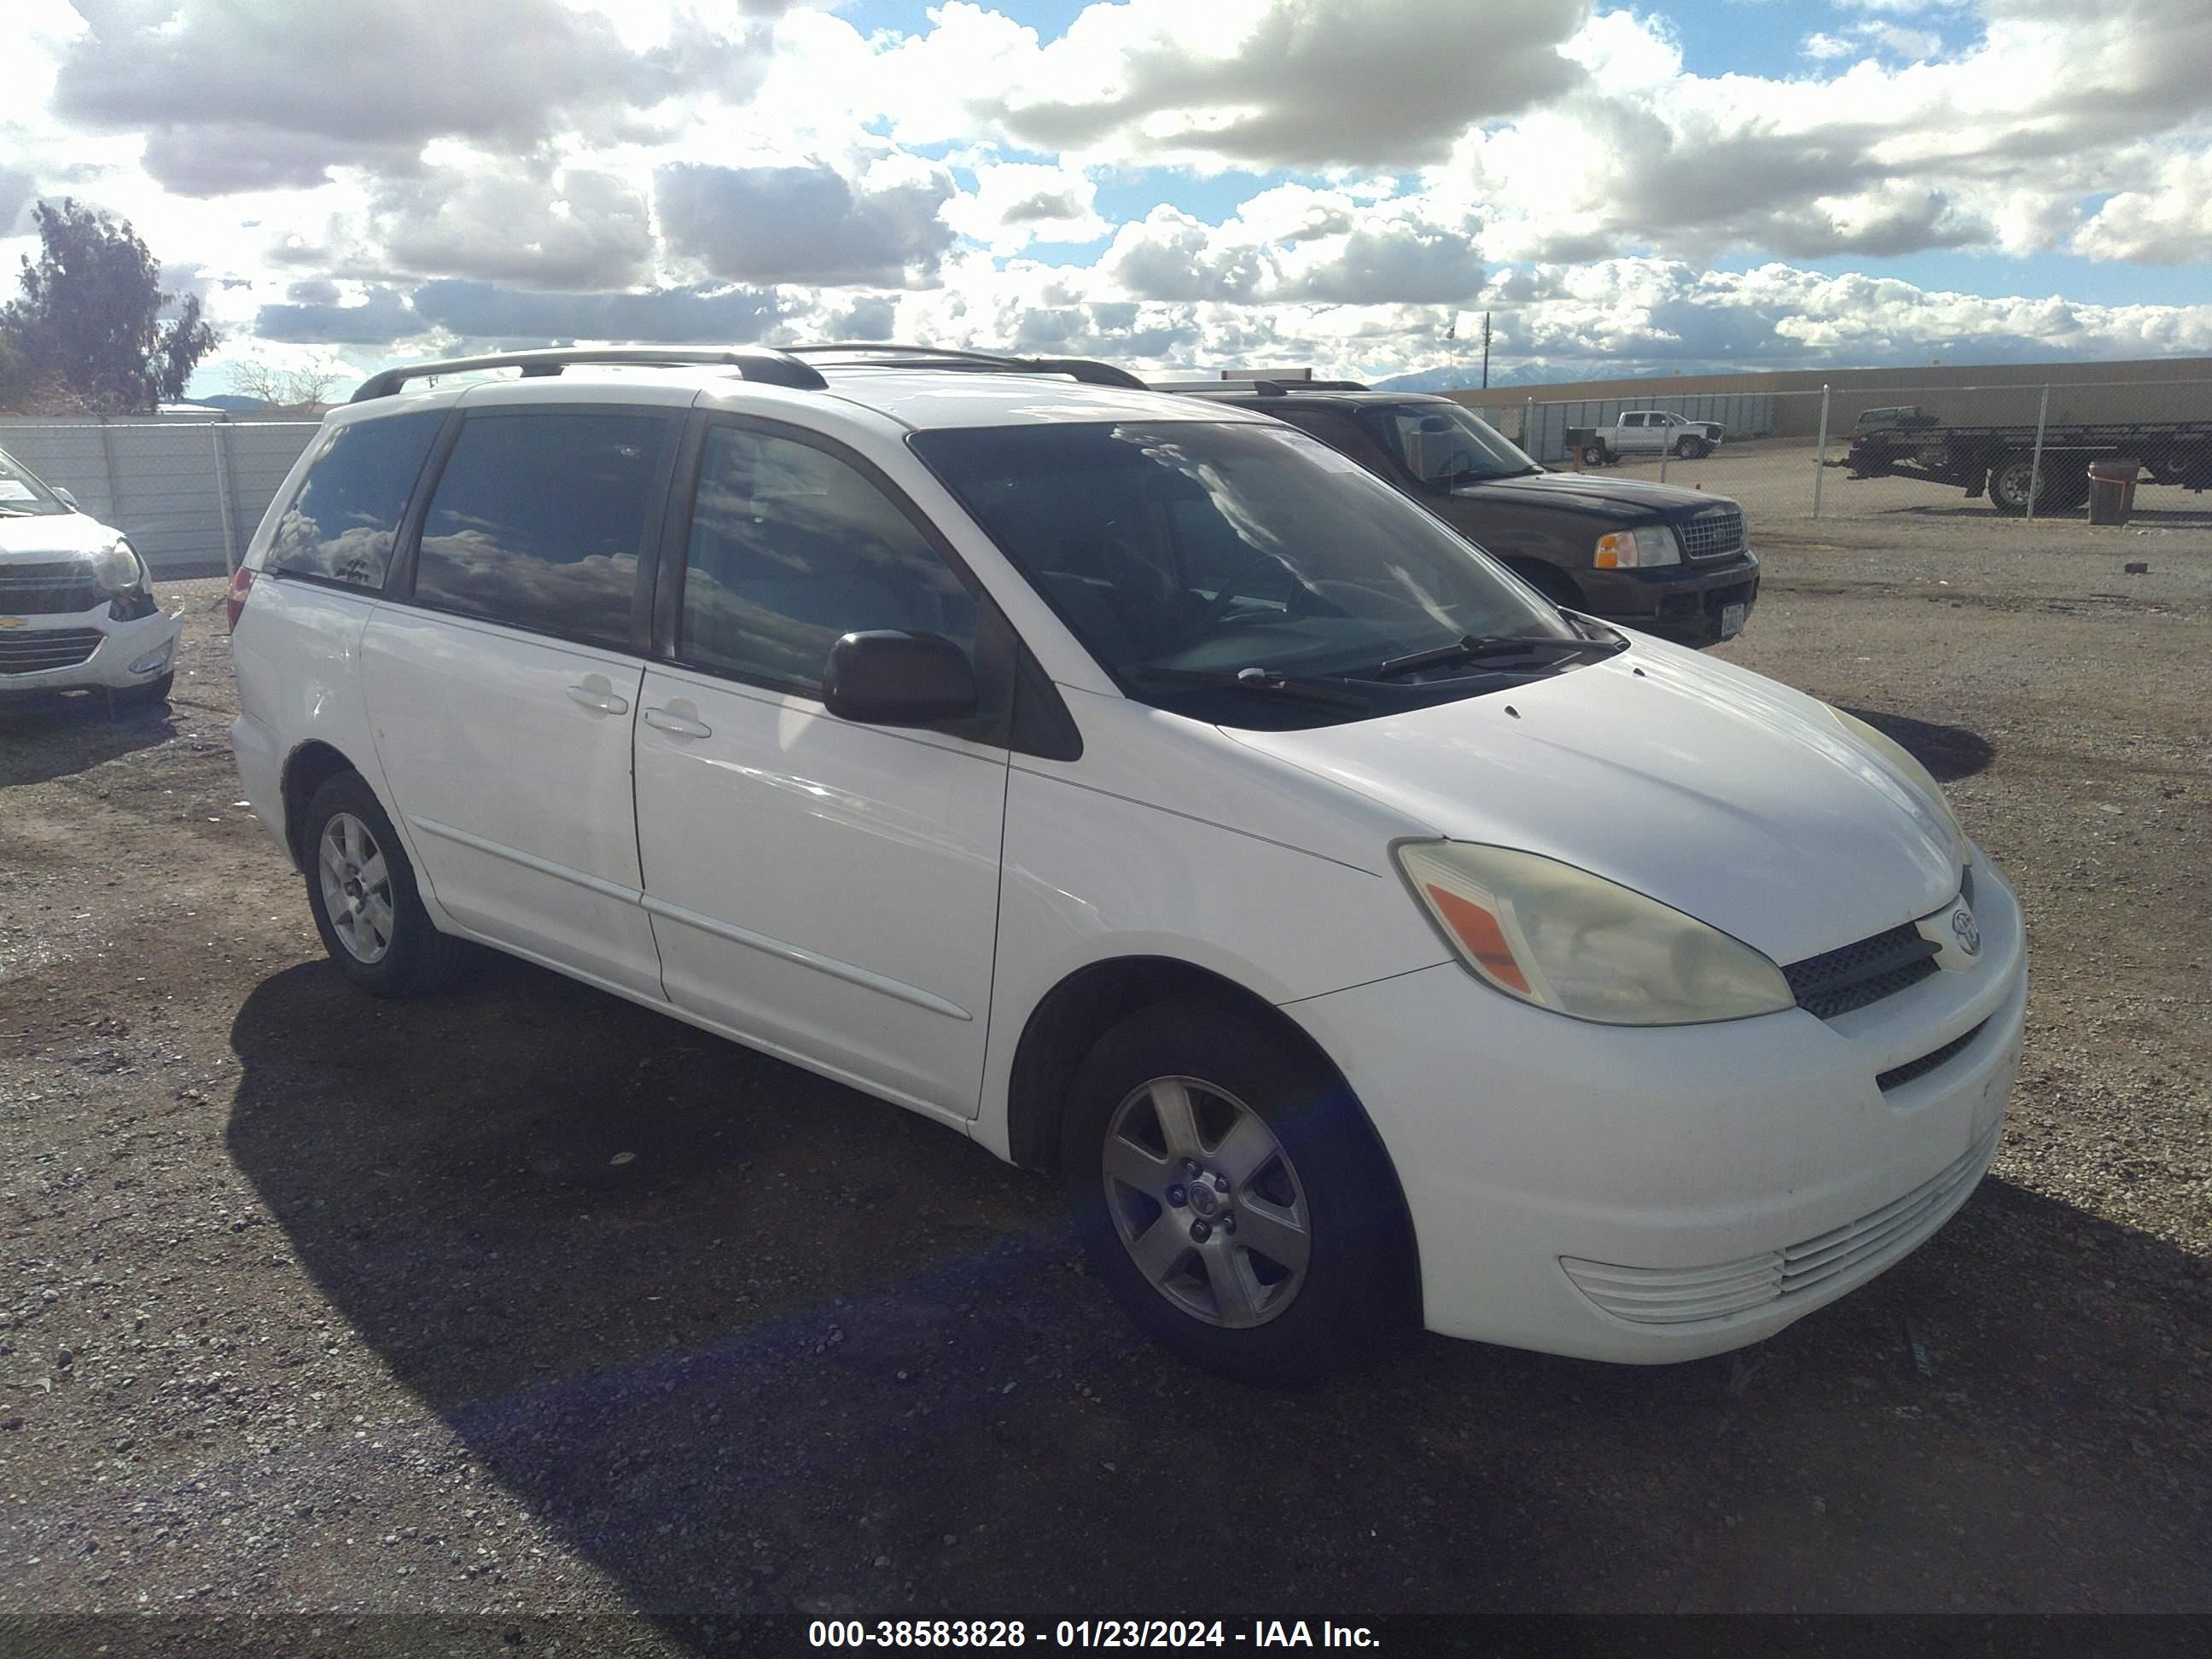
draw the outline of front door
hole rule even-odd
[[[672,533],[662,562],[666,637],[643,677],[635,759],[644,892],[670,1000],[750,1041],[912,1105],[968,1118],[978,1109],[992,969],[1008,753],[976,725],[916,731],[858,726],[827,714],[819,696],[829,649],[844,632],[890,628],[948,637],[976,658],[996,619],[917,513],[864,462],[805,434],[727,416],[705,424],[687,532]]]
[[[430,498],[414,562],[411,592],[380,605],[362,639],[363,679],[380,759],[416,860],[438,902],[461,925],[515,951],[650,996],[662,994],[652,933],[642,909],[630,776],[632,732],[642,670],[632,617],[642,630],[639,560],[666,492],[678,417],[647,410],[561,409],[489,410],[465,419]]]

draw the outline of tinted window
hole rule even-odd
[[[1573,636],[1555,613],[1531,600],[1480,553],[1389,485],[1308,434],[1274,424],[1191,422],[933,429],[908,441],[1106,667],[1151,695],[1147,673],[1233,675],[1250,666],[1272,675],[1363,678],[1391,659],[1477,635]]]
[[[830,648],[845,632],[889,629],[939,635],[972,650],[977,625],[975,599],[910,521],[872,482],[838,458],[809,445],[729,427],[711,430],[703,450],[684,580],[679,655],[689,664],[817,693]]]
[[[1394,452],[1410,472],[1425,482],[1439,485],[1525,475],[1539,470],[1528,456],[1467,409],[1448,403],[1370,409],[1363,417],[1370,431]]]
[[[445,416],[442,412],[429,411],[359,421],[323,436],[302,489],[279,520],[265,564],[271,570],[314,576],[380,592],[384,585],[397,530],[424,459]]]
[[[628,644],[632,599],[650,511],[661,487],[672,422],[657,414],[596,412],[474,415],[466,421],[431,500],[417,562],[414,596],[421,603],[535,631],[619,648]]]

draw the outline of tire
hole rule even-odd
[[[1334,1073],[1253,1018],[1228,1005],[1199,1000],[1157,1004],[1129,1016],[1107,1033],[1076,1069],[1062,1131],[1062,1182],[1078,1232],[1103,1279],[1142,1329],[1189,1363],[1255,1385],[1310,1382],[1417,1328],[1419,1290],[1411,1228],[1394,1172],[1361,1108]]]
[[[1583,465],[1594,467],[1605,465],[1607,459],[1607,452],[1602,445],[1595,443],[1587,443],[1581,449],[1581,459]]]
[[[1678,441],[1676,451],[1677,457],[1683,459],[1701,459],[1711,453],[1711,445],[1703,438],[1693,436],[1685,436]]]
[[[161,705],[169,701],[173,684],[173,670],[165,672],[154,680],[131,686],[111,690],[110,698],[112,704],[118,707],[136,708]]]
[[[467,963],[466,945],[437,931],[421,903],[415,878],[392,825],[368,784],[356,774],[346,772],[327,779],[311,797],[301,829],[308,902],[325,950],[350,981],[374,995],[395,998],[429,994],[452,985]]]
[[[1992,508],[2004,516],[2021,516],[2026,514],[2034,470],[2032,454],[2014,453],[2003,456],[1990,471],[1987,491]],[[2039,511],[2047,504],[2050,482],[2046,477],[2037,506]]]
[[[1516,563],[1510,567],[1513,572],[1556,605],[1577,609],[1583,608],[1584,601],[1572,579],[1554,567],[1540,564]]]

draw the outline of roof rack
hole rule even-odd
[[[1271,398],[1309,392],[1366,392],[1374,389],[1365,384],[1351,380],[1280,380],[1260,378],[1212,380],[1160,380],[1150,383],[1152,389],[1197,396],[1253,396]]]
[[[793,358],[843,356],[860,360],[846,366],[908,368],[932,368],[958,372],[1002,372],[1064,374],[1081,383],[1138,390],[1150,389],[1137,376],[1114,365],[1082,358],[1027,357],[886,342],[820,343],[787,349]]]
[[[362,382],[349,401],[357,403],[398,393],[408,381],[428,377],[504,368],[520,368],[526,378],[559,374],[565,367],[586,365],[681,366],[724,366],[736,368],[743,379],[800,390],[825,390],[827,383],[817,370],[790,354],[768,348],[747,346],[708,349],[633,346],[536,349],[411,364],[380,372]]]

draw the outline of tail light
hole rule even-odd
[[[250,567],[241,566],[234,574],[225,595],[225,602],[228,622],[228,631],[234,631],[252,586],[256,572]]]

